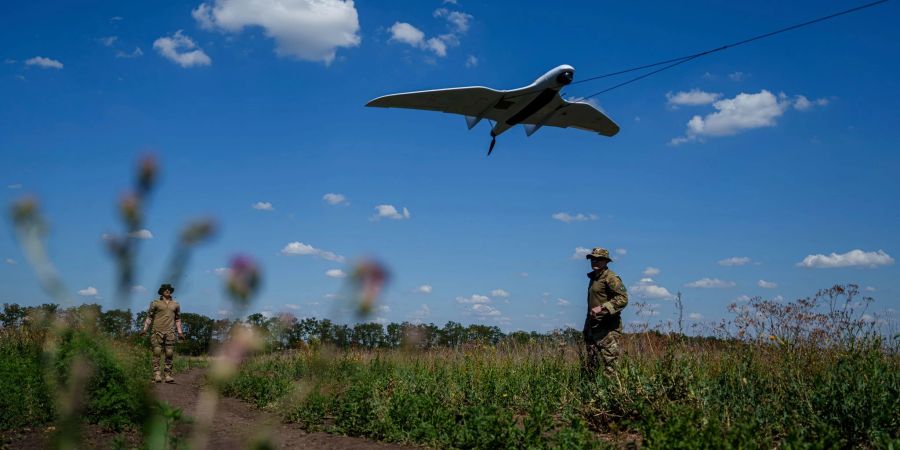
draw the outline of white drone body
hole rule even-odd
[[[523,124],[528,137],[544,126],[567,128],[571,127],[598,133],[605,136],[613,136],[619,132],[619,126],[589,103],[579,101],[569,102],[559,95],[560,90],[571,83],[574,77],[574,67],[567,65],[561,65],[549,71],[527,86],[511,90],[496,90],[482,86],[442,89],[404,93],[382,96],[368,102],[365,106],[376,107],[418,109],[464,115],[470,130],[484,118],[494,122],[491,132],[492,141],[488,154],[492,151],[496,137],[518,124]]]

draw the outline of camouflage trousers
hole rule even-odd
[[[176,338],[175,332],[153,332],[151,335],[151,344],[153,352],[152,361],[154,374],[160,372],[160,363],[164,355],[165,361],[165,372],[171,374]]]
[[[608,316],[598,320],[588,317],[585,322],[583,333],[586,349],[586,354],[584,360],[584,368],[589,375],[593,376],[600,364],[603,364],[604,371],[607,375],[614,373],[616,365],[621,354],[620,341],[622,329],[621,318],[618,314],[613,316]]]

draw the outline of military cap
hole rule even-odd
[[[611,262],[613,262],[609,255],[609,251],[606,249],[600,247],[596,247],[591,250],[591,252],[585,255],[586,259],[605,259]]]
[[[170,284],[166,283],[167,284],[162,284],[158,290],[158,295],[162,295],[164,290],[169,290],[170,294],[175,292],[175,288]]]

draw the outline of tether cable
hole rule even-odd
[[[681,57],[639,66],[591,77],[571,83],[570,86],[595,80],[601,79],[658,66],[665,65],[664,67],[636,77],[585,97],[578,97],[579,100],[588,99],[637,81],[676,66],[710,54],[722,51],[789,31],[800,28],[872,7],[886,2],[890,0],[879,0],[821,17],[739,41],[708,50]]]

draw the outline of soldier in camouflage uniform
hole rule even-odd
[[[164,351],[165,361],[165,383],[175,383],[172,374],[172,364],[176,340],[176,329],[179,338],[184,338],[180,316],[180,304],[171,296],[175,289],[169,284],[162,284],[158,291],[160,298],[153,300],[150,304],[144,325],[142,335],[146,334],[152,323],[151,343],[153,350],[153,360],[154,381],[158,383],[162,381],[160,370],[160,362]]]
[[[628,300],[626,289],[619,276],[607,267],[608,263],[612,262],[608,250],[598,247],[593,249],[586,257],[591,263],[592,271],[586,275],[590,278],[587,295],[588,311],[583,331],[587,356],[585,363],[585,367],[589,374],[593,375],[602,359],[605,373],[610,374],[614,372],[614,367],[621,353],[619,343],[622,331],[621,311],[626,307]]]

